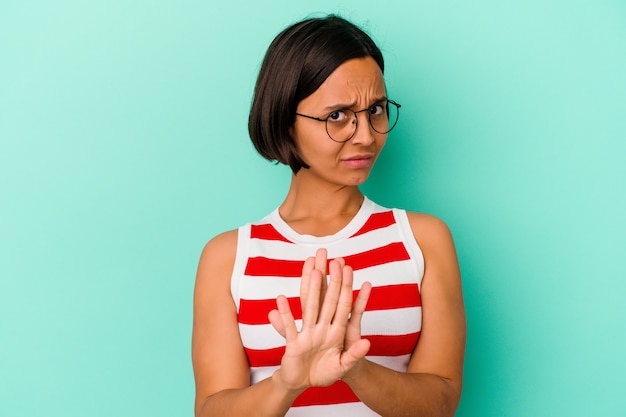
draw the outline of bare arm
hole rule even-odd
[[[459,403],[461,392],[466,329],[460,274],[452,237],[446,225],[436,218],[421,214],[409,213],[409,219],[413,232],[423,252],[425,260],[425,273],[422,285],[422,297],[423,319],[420,339],[412,356],[406,373],[397,372],[363,359],[343,378],[363,402],[375,411],[385,417],[402,416],[453,416]]]
[[[288,390],[276,383],[275,378],[269,378],[250,387],[248,363],[239,334],[236,308],[230,292],[230,279],[235,258],[237,239],[237,231],[230,231],[216,237],[207,244],[201,256],[198,269],[194,297],[194,313],[192,343],[192,357],[196,387],[195,413],[196,417],[207,416],[283,416],[299,392]]]

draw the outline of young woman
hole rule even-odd
[[[429,215],[381,207],[359,192],[398,119],[400,105],[388,97],[383,76],[383,56],[370,37],[352,23],[335,16],[303,20],[280,33],[270,45],[258,77],[248,127],[254,145],[263,157],[289,165],[293,173],[286,198],[276,210],[259,221],[219,235],[208,242],[200,258],[195,291],[192,353],[196,385],[195,416],[453,416],[460,400],[466,327],[459,270],[451,234],[443,222]]]

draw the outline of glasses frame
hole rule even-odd
[[[334,139],[330,134],[328,130],[328,119],[330,118],[330,114],[325,118],[320,118],[295,112],[296,115],[317,121],[325,123],[325,129],[329,138],[335,142],[340,143],[344,143],[350,141],[356,133],[358,129],[358,113],[367,112],[372,106],[361,110],[355,111],[351,109],[340,109],[335,111],[349,111],[354,114],[355,126],[353,133],[346,139],[342,141]],[[386,132],[380,132],[373,126],[370,113],[367,113],[368,123],[374,131],[380,134],[385,134],[390,132],[396,125],[399,118],[399,110],[402,106],[398,103],[392,100],[387,99],[375,104],[387,103],[386,108],[390,104],[396,107],[397,110],[396,119],[391,127]]]

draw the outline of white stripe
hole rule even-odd
[[[362,319],[362,327],[361,332],[363,336],[372,335],[377,335],[390,336],[411,334],[421,331],[422,311],[421,307],[411,307],[405,308],[387,310],[369,311],[364,312]]]
[[[384,228],[376,229],[361,235],[353,237],[344,241],[334,252],[337,253],[328,253],[332,257],[344,257],[349,255],[358,254],[385,246],[392,243],[401,241],[401,236],[398,232],[395,223]]]
[[[421,316],[422,312],[421,307],[412,307],[388,310],[366,311],[363,315],[361,332],[363,336],[390,336],[403,335],[415,333],[421,331]],[[277,348],[285,345],[285,339],[269,324],[253,325],[239,324],[240,334],[245,347],[257,350],[261,350]],[[302,320],[296,320],[296,327],[301,330]]]
[[[299,407],[291,407],[285,416],[288,417],[317,417],[321,416],[326,417],[352,417],[356,416],[361,417],[375,417],[380,415],[374,412],[361,402],[330,405],[322,405]]]
[[[271,324],[253,325],[241,324],[240,322],[239,329],[244,346],[251,349],[260,350],[271,349],[285,346],[285,339],[275,330]],[[302,320],[295,320],[297,330],[301,330]]]
[[[240,299],[253,300],[261,300],[274,299],[279,295],[284,295],[289,298],[300,297],[300,288],[301,278],[269,277],[249,277],[247,276],[243,278],[246,285],[240,289]]]
[[[250,367],[251,372],[250,373],[251,377],[250,384],[252,385],[259,382],[272,376],[274,372],[280,368],[280,366],[267,366],[263,367]]]
[[[336,242],[328,245],[328,257],[331,258],[343,257],[368,251],[380,247],[372,244],[379,242],[386,242],[384,246],[393,242],[399,242],[402,238],[402,234],[399,230],[397,225],[395,224],[389,226],[371,231],[365,234],[350,238],[340,242]],[[293,260],[301,261],[309,257],[315,256],[315,253],[318,248],[323,248],[325,246],[313,243],[305,244],[300,243],[296,244],[281,241],[254,239],[249,239],[249,257],[255,257],[262,256],[270,259]]]
[[[412,354],[405,354],[407,355],[395,356],[366,356],[366,358],[372,362],[399,372],[406,372]],[[251,385],[261,381],[272,376],[274,372],[280,368],[280,366],[266,366],[262,367],[251,367]]]
[[[271,259],[289,260],[302,261],[309,257],[314,257],[317,249],[320,246],[316,245],[297,244],[280,241],[255,239],[249,239],[249,257],[263,257]]]
[[[418,271],[417,266],[413,260],[399,261],[393,262],[358,270],[354,272],[354,282],[353,286],[359,289],[363,282],[369,281],[373,287],[394,285],[401,284],[406,284],[419,283],[422,278]]]
[[[407,214],[404,210],[393,209],[394,215],[398,223],[400,232],[402,234],[402,238],[410,255],[419,266],[420,276],[423,276],[425,268],[425,263],[422,251],[413,234]],[[420,286],[421,288],[421,281]]]
[[[239,308],[239,302],[240,298],[239,294],[240,284],[243,279],[243,276],[248,257],[248,246],[250,231],[250,225],[246,225],[239,228],[238,231],[237,250],[230,283],[231,293],[232,297],[238,312]]]
[[[354,272],[354,281],[353,288],[358,290],[364,282],[369,281],[374,287],[401,284],[419,283],[421,279],[416,263],[412,260],[406,260],[374,266],[360,270]],[[240,299],[256,300],[271,299],[275,299],[280,293],[288,297],[299,297],[300,293],[300,279],[268,276],[262,277],[254,277],[244,276],[245,285],[239,289],[239,294]]]

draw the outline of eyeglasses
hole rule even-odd
[[[365,109],[356,111],[349,109],[342,109],[333,111],[325,118],[320,118],[298,113],[296,115],[325,123],[326,130],[329,137],[334,141],[340,143],[345,143],[354,137],[358,127],[358,120],[357,113],[366,112],[370,126],[376,132],[380,134],[385,134],[392,130],[397,123],[399,115],[399,109],[401,105],[391,100],[385,100],[372,105]]]

